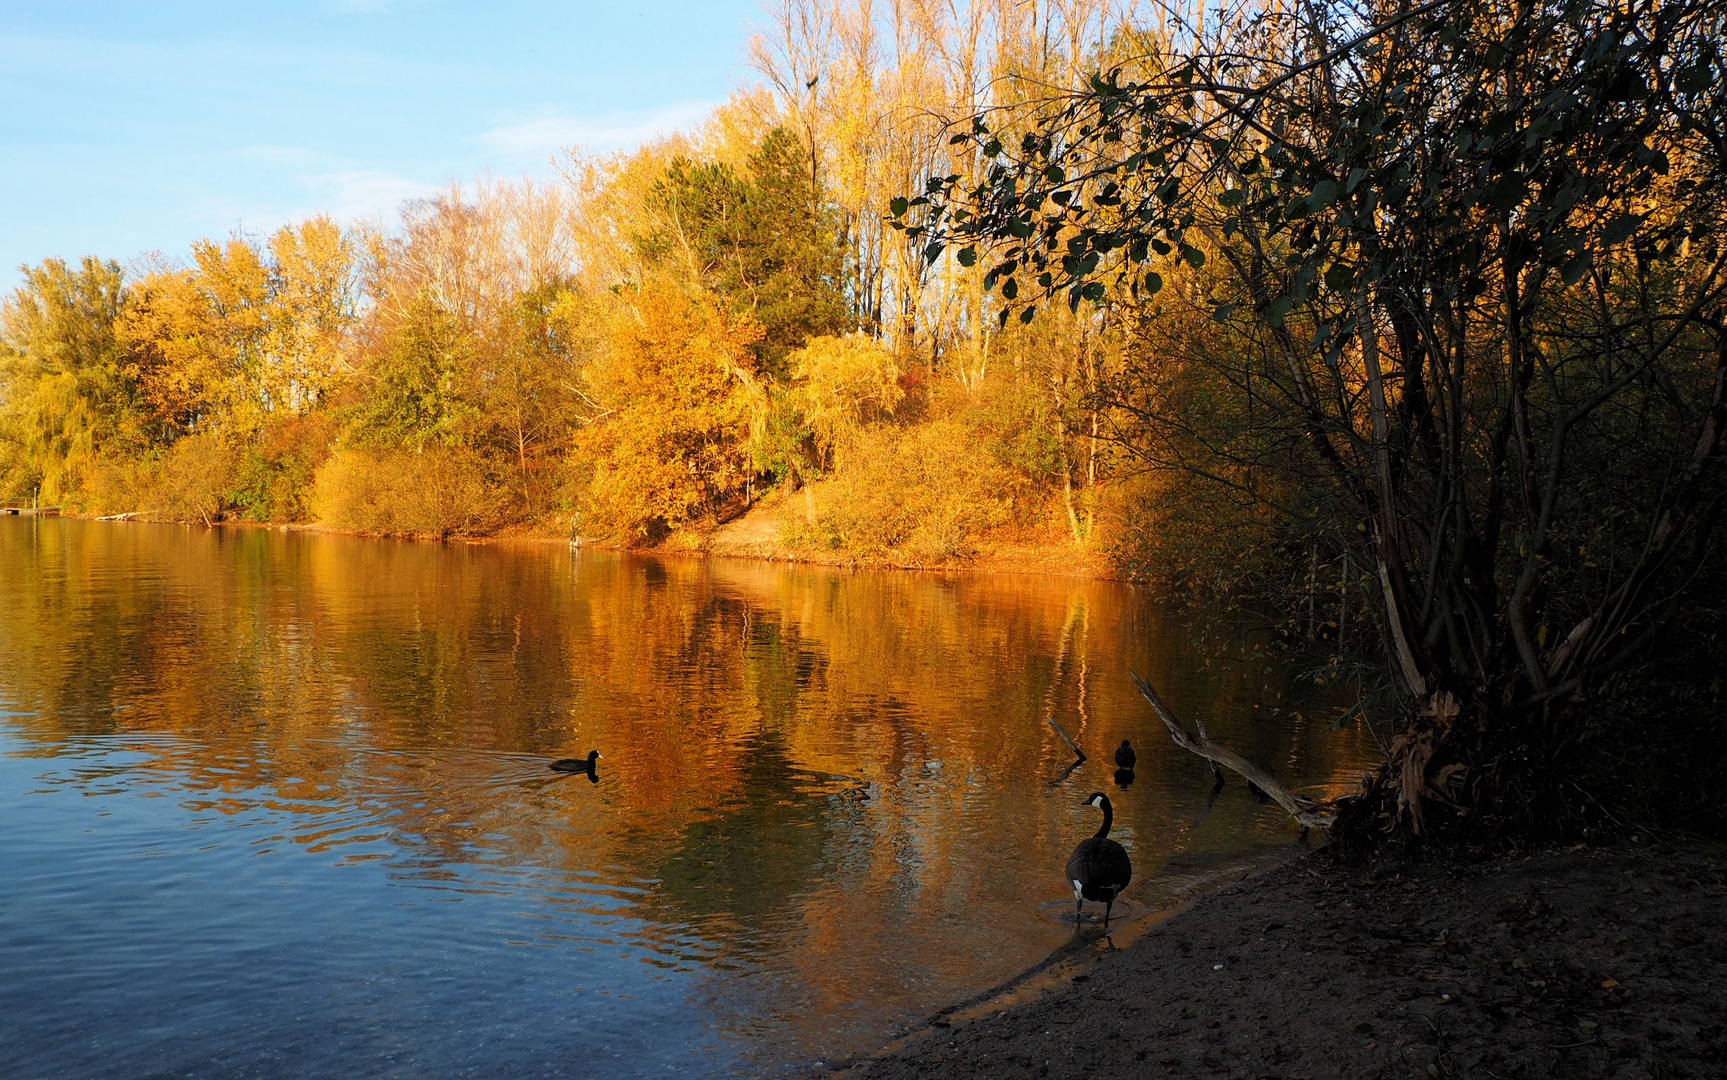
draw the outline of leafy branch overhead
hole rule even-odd
[[[976,146],[989,164],[980,177],[932,176],[922,195],[892,201],[894,222],[934,260],[953,247],[962,266],[990,259],[986,283],[1027,320],[1039,298],[1064,295],[1070,306],[1103,299],[1110,285],[1139,296],[1157,293],[1172,259],[1200,269],[1211,249],[1251,234],[1261,260],[1245,301],[1274,324],[1324,292],[1347,297],[1362,285],[1393,279],[1414,259],[1450,290],[1479,293],[1490,254],[1477,233],[1487,223],[1516,231],[1519,261],[1551,268],[1573,285],[1616,245],[1631,244],[1640,258],[1662,258],[1691,243],[1720,244],[1723,41],[1718,4],[1618,7],[1580,0],[1506,10],[1474,0],[1442,0],[1387,17],[1370,10],[1330,6],[1308,27],[1303,12],[1260,10],[1236,39],[1188,56],[1154,55],[1095,75],[1078,93],[1044,101],[1031,119],[1008,109],[979,115],[951,139]],[[1386,242],[1417,220],[1426,243],[1411,248]],[[1324,325],[1326,339],[1334,344],[1352,328],[1347,314]],[[1660,214],[1645,203],[1658,183],[1668,190]],[[1315,58],[1311,37],[1335,44]]]

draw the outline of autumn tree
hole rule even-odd
[[[752,472],[747,445],[750,404],[746,386],[760,329],[702,292],[659,281],[632,289],[615,319],[606,356],[588,367],[585,393],[595,409],[578,440],[578,449],[592,465],[586,503],[595,521],[635,540],[658,540],[688,521],[717,517],[742,500]]]
[[[465,437],[462,428],[472,410],[462,391],[473,343],[455,316],[428,297],[419,299],[393,329],[364,372],[364,390],[350,417],[349,437],[358,444],[416,449],[432,441],[455,442]]]
[[[130,303],[118,331],[125,343],[128,374],[135,382],[152,441],[165,446],[213,422],[213,414],[225,396],[225,373],[210,340],[208,306],[190,273],[182,270],[159,270],[148,274],[133,286]]]
[[[24,271],[24,281],[0,307],[0,465],[9,494],[22,494],[39,488],[41,498],[55,503],[74,492],[104,449],[137,438],[138,403],[136,386],[128,376],[123,346],[115,331],[126,305],[122,272],[118,264],[87,257],[75,268],[56,258]]]
[[[946,123],[986,108],[1022,101],[1031,87],[1073,85],[1076,71],[1089,71],[1117,51],[1133,54],[1158,7],[1133,0],[1074,0],[1004,3],[999,0],[909,0],[886,8],[855,0],[778,0],[768,6],[768,29],[751,43],[750,54],[785,125],[798,131],[818,162],[814,168],[833,206],[835,233],[847,260],[852,315],[859,325],[886,338],[904,357],[923,349],[937,365],[960,374],[984,355],[992,328],[981,268],[961,265],[951,258],[924,259],[922,245],[885,227],[882,210],[891,198],[933,176],[980,177],[983,159],[972,145],[952,142]]]
[[[576,322],[583,314],[570,285],[556,281],[518,295],[512,308],[475,347],[476,380],[474,394],[479,444],[514,472],[512,487],[530,520],[548,509],[561,455],[568,449],[584,403],[576,389],[580,364],[591,345]]]
[[[674,161],[647,197],[658,226],[637,239],[638,252],[647,264],[676,267],[750,317],[763,329],[754,347],[766,372],[782,374],[786,355],[812,337],[845,329],[844,270],[825,199],[811,170],[811,158],[792,131],[776,127],[763,138],[743,175],[721,162]]]

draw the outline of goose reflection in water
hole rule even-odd
[[[591,750],[585,759],[577,758],[570,758],[558,759],[550,763],[548,768],[554,771],[565,773],[578,773],[587,775],[591,783],[597,783],[597,760],[602,756],[598,750]]]

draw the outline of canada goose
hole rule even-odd
[[[586,774],[592,782],[597,782],[597,769],[596,762],[602,755],[596,750],[591,750],[585,759],[575,758],[558,759],[550,763],[548,767],[552,770],[561,772]]]
[[[1073,888],[1076,899],[1076,925],[1086,899],[1106,903],[1105,927],[1109,921],[1114,899],[1131,881],[1131,862],[1124,848],[1118,843],[1107,838],[1113,821],[1113,809],[1106,794],[1099,792],[1092,794],[1085,804],[1103,809],[1103,823],[1096,833],[1078,844],[1066,864],[1066,875]]]
[[[1124,739],[1114,753],[1114,760],[1119,769],[1131,770],[1135,768],[1136,760],[1136,754],[1130,744],[1129,740]]]

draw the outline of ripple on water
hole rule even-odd
[[[1122,670],[1154,671],[1175,709],[1209,708],[1210,730],[1298,783],[1332,784],[1360,758],[1255,718],[1242,671],[1201,665],[1146,597],[1118,585],[1057,580],[862,573],[523,548],[396,544],[350,538],[58,521],[0,525],[0,566],[13,593],[0,618],[0,892],[0,1080],[39,1075],[115,1078],[190,1072],[278,1077],[751,1075],[861,1051],[943,1006],[1009,980],[1076,938],[1060,869],[1074,842],[1097,827],[1083,796],[1111,782],[1094,760],[1074,771],[1043,716],[1091,748],[1135,739],[1142,765],[1132,789],[1109,789],[1138,873],[1107,935],[1116,944],[1249,855],[1285,844],[1288,828],[1234,785],[1211,803],[1203,765],[1171,754]],[[599,783],[545,765],[600,749]],[[1278,679],[1255,661],[1252,686]]]

